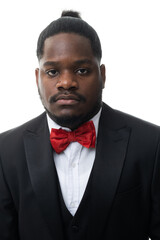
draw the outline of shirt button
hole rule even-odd
[[[77,225],[73,225],[72,228],[73,232],[75,232],[75,233],[79,231],[79,227]]]
[[[70,205],[71,208],[75,208],[77,203],[78,202],[71,202]]]
[[[76,163],[72,163],[72,168],[75,168],[76,167]]]

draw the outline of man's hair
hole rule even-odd
[[[78,34],[87,38],[90,40],[92,50],[95,57],[100,61],[102,56],[101,44],[98,36],[96,32],[88,23],[81,19],[80,15],[78,12],[72,11],[63,11],[61,17],[54,21],[49,24],[41,33],[38,39],[37,46],[37,56],[39,61],[43,56],[44,43],[46,39],[57,34],[62,33],[73,33]]]

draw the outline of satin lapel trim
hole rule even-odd
[[[27,162],[32,186],[37,198],[40,208],[45,219],[50,229],[52,235],[54,240],[60,240],[64,239],[62,235],[63,231],[62,228],[61,215],[59,205],[58,193],[57,182],[57,176],[55,168],[53,161],[53,156],[51,146],[49,140],[49,134],[48,129],[45,130],[46,127],[37,134],[29,131],[24,132],[24,143],[26,155]]]
[[[101,235],[106,228],[108,219],[114,199],[118,185],[122,171],[124,163],[128,142],[130,134],[130,129],[128,128],[113,131],[102,129],[104,128],[100,127],[97,148],[96,153],[96,157],[94,165],[92,172],[92,197],[91,204],[92,208],[91,212],[91,216],[89,228],[89,235],[88,239],[102,239]]]

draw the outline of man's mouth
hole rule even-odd
[[[80,99],[76,96],[72,95],[61,95],[56,98],[56,103],[60,105],[74,105],[78,103],[79,101],[80,103]]]

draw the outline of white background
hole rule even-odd
[[[37,91],[35,80],[34,69],[38,66],[38,62],[36,58],[36,45],[39,34],[51,21],[59,17],[62,10],[74,9],[80,12],[83,19],[95,28],[101,40],[103,52],[103,56],[102,63],[105,63],[107,71],[106,87],[103,93],[103,100],[114,108],[118,109],[159,125],[160,125],[160,31],[160,0],[112,0],[96,1],[78,0],[80,1],[62,0],[57,1],[51,0],[25,0],[6,0],[0,2],[0,115],[0,132],[17,126],[40,114],[43,110]]]

